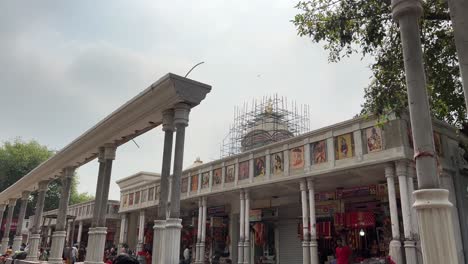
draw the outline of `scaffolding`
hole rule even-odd
[[[290,101],[285,97],[276,95],[265,96],[260,99],[253,99],[251,103],[245,102],[240,106],[234,106],[234,113],[233,122],[230,126],[228,134],[224,138],[220,148],[220,154],[221,158],[233,155],[279,141],[306,133],[310,130],[310,109],[308,105],[302,104],[298,104],[294,101]]]

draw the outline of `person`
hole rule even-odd
[[[120,254],[114,259],[112,263],[115,264],[139,264],[138,260],[135,258],[127,254]]]
[[[190,262],[190,250],[188,246],[185,246],[185,248],[183,252],[184,262],[185,264],[189,264]]]
[[[336,264],[349,264],[351,263],[350,260],[352,254],[351,250],[348,246],[344,245],[341,239],[337,239],[336,244],[337,242],[337,246],[335,250],[336,260]]]
[[[72,246],[71,253],[71,264],[75,264],[73,263],[77,262],[78,252],[78,247],[77,249],[78,245],[76,244]]]

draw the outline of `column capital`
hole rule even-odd
[[[29,191],[23,191],[21,196],[21,200],[24,201],[24,200],[28,200],[31,192]]]
[[[8,206],[10,207],[14,207],[16,204],[17,199],[15,198],[12,198],[8,199]]]
[[[49,182],[51,181],[47,180],[42,180],[44,181],[40,181],[38,184],[38,191],[40,192],[47,191]]]
[[[99,147],[98,160],[98,162],[103,163],[105,160],[105,148],[103,147]]]
[[[245,198],[244,194],[244,190],[242,188],[239,192],[240,196],[240,200],[244,200]]]
[[[311,178],[307,178],[307,186],[308,190],[314,189],[315,183],[315,179],[310,177]]]
[[[401,16],[404,15],[412,15],[417,17],[418,18],[420,17],[423,11],[422,5],[422,1],[420,0],[392,0],[391,3],[392,11],[392,15],[394,20],[398,21]]]
[[[408,162],[404,160],[400,160],[395,162],[396,170],[396,174],[398,177],[403,176],[407,177],[408,166]]]
[[[165,131],[174,131],[174,110],[172,109],[168,109],[162,112],[162,130]]]
[[[249,197],[250,191],[248,189],[244,189],[244,192],[245,200],[247,200],[251,197]]]
[[[104,159],[107,160],[115,160],[116,152],[116,148],[117,148],[115,144],[111,144],[111,143],[109,144],[105,144],[104,147]]]
[[[205,196],[203,197],[202,198],[202,206],[206,207],[207,205],[207,197]]]
[[[63,177],[66,178],[70,178],[74,176],[75,171],[76,167],[70,166],[63,169]]]
[[[300,191],[306,191],[307,189],[307,183],[305,179],[301,179],[300,184]]]
[[[395,177],[395,171],[394,164],[392,163],[387,163],[385,166],[385,177],[387,178],[391,178]]]
[[[175,105],[174,110],[174,125],[176,126],[180,125],[187,126],[188,124],[189,119],[190,107],[188,104],[184,103],[179,103]]]

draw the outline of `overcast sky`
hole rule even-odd
[[[213,0],[185,1],[179,0],[113,1],[23,1],[0,1],[0,123],[0,140],[5,141],[20,137],[25,140],[34,139],[52,149],[59,150],[114,110],[168,72],[184,75],[195,64],[201,61],[206,62],[190,74],[190,78],[212,85],[212,91],[202,103],[192,111],[187,134],[184,164],[188,167],[198,155],[204,162],[219,158],[220,145],[232,121],[234,107],[252,99],[277,93],[301,104],[309,104],[311,109],[311,129],[318,128],[351,118],[360,111],[363,100],[363,89],[370,80],[369,60],[363,60],[358,56],[333,64],[328,63],[326,50],[306,38],[298,37],[290,20],[294,17],[296,0],[241,0],[225,1]],[[119,190],[115,181],[140,171],[160,172],[163,140],[161,129],[157,128],[136,139],[141,148],[130,142],[118,149],[113,169],[110,199],[119,199]],[[94,195],[98,168],[96,160],[78,169],[80,180],[79,191],[85,191]]]

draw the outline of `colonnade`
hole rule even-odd
[[[182,171],[185,136],[185,128],[188,124],[188,118],[191,106],[185,103],[178,103],[171,109],[164,111],[163,126],[165,137],[161,181],[166,183],[161,189],[160,204],[164,205],[163,209],[155,222],[154,231],[154,245],[158,247],[154,252],[153,263],[179,263],[181,227],[180,208],[180,183]],[[106,220],[107,207],[113,160],[115,160],[115,156],[117,145],[113,144],[105,144],[99,148],[98,159],[99,167],[92,223],[88,233],[88,244],[85,264],[102,264],[107,233]],[[71,192],[71,184],[77,167],[65,167],[60,175],[61,183],[61,193],[55,230],[52,235],[51,249],[48,263],[63,264],[62,258],[67,236],[66,230],[68,206]],[[40,236],[41,222],[45,200],[45,194],[47,190],[49,181],[41,181],[38,185],[38,197],[35,209],[35,216],[31,226],[30,247],[27,261],[38,261],[38,250],[41,238]],[[13,242],[13,250],[18,250],[22,242],[21,228],[26,212],[26,207],[30,192],[24,191],[20,200],[21,206],[15,238]],[[13,214],[17,199],[8,199],[8,212],[6,219],[7,224],[2,241],[1,250],[6,251],[10,242],[9,237]],[[140,228],[138,236],[138,242],[139,250],[142,250],[145,219],[145,211],[140,212]],[[173,130],[176,132],[173,174],[170,174],[172,151]],[[123,243],[127,240],[126,223],[121,226],[119,242]],[[0,224],[2,220],[7,204],[0,204]],[[80,221],[77,241],[80,242],[83,225]]]
[[[303,260],[303,264],[319,264],[318,253],[318,246],[316,232],[316,226],[315,203],[315,196],[314,179],[310,178],[300,180],[300,185],[302,212],[302,230],[303,234],[302,238]]]

